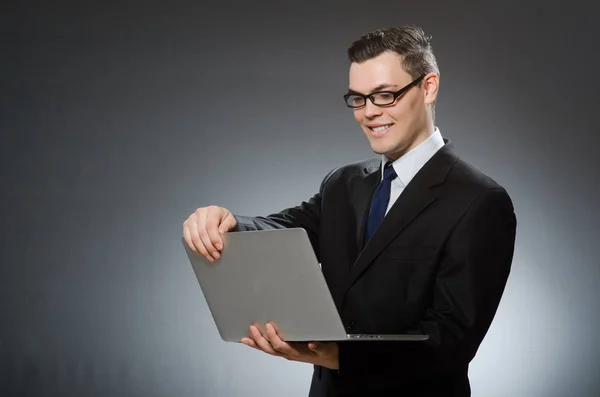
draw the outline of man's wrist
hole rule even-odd
[[[339,370],[339,361],[336,357],[335,359],[333,359],[323,365],[322,366],[331,370]]]

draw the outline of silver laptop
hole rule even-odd
[[[182,238],[184,246],[221,337],[224,341],[237,342],[248,336],[250,325],[255,324],[264,332],[264,325],[268,322],[273,323],[281,338],[286,341],[329,341],[366,340],[421,341],[429,339],[427,335],[383,335],[347,334],[331,295],[305,229],[300,228],[225,233],[224,239],[225,246],[219,259],[211,263],[202,256],[192,251]]]

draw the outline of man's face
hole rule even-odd
[[[397,98],[392,104],[384,106],[374,105],[368,98],[364,107],[353,109],[355,118],[361,126],[375,153],[387,155],[390,159],[395,160],[425,140],[433,130],[433,122],[426,105],[433,102],[437,89],[437,75],[428,75],[421,83],[421,87],[413,86]],[[349,90],[363,94],[369,94],[380,91],[397,91],[414,81],[412,76],[402,69],[400,54],[393,52],[386,52],[362,63],[352,63],[349,74]],[[431,86],[432,77],[435,85],[433,94],[427,92]]]

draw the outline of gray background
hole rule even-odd
[[[505,186],[514,200],[519,221],[514,267],[498,315],[470,369],[474,396],[594,396],[600,394],[598,332],[599,243],[598,135],[591,121],[596,111],[599,27],[593,9],[576,2],[455,2],[347,1],[339,2],[267,1],[152,5],[145,3],[23,2],[3,7],[1,24],[0,203],[0,394],[27,396],[305,396],[308,390],[311,367],[263,355],[246,347],[221,341],[180,243],[182,221],[198,206],[218,204],[245,215],[267,214],[299,203],[315,193],[323,176],[335,166],[374,156],[341,96],[347,88],[346,47],[361,34],[378,27],[415,23],[431,34],[442,75],[436,124],[455,144],[461,156]]]

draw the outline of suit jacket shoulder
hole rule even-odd
[[[484,197],[490,195],[499,199],[498,203],[503,203],[506,209],[514,211],[513,204],[509,194],[505,188],[492,178],[476,168],[471,164],[459,158],[448,176],[446,183],[441,188],[442,192],[441,195],[451,198],[456,202],[462,202],[465,209],[469,207],[474,203]]]
[[[458,187],[482,192],[488,190],[505,190],[503,186],[502,186],[489,176],[479,170],[469,163],[459,158],[454,167],[450,181]]]
[[[331,170],[324,178],[320,188],[322,194],[324,187],[330,183],[334,183],[341,180],[346,181],[357,175],[362,175],[366,173],[370,173],[376,171],[380,166],[381,160],[376,158],[359,161],[340,166]]]
[[[328,173],[325,179],[325,183],[328,179],[332,178],[333,180],[341,178],[346,178],[351,177],[357,174],[368,173],[373,172],[379,169],[381,163],[381,159],[376,158],[372,158],[351,163],[340,166],[334,169]]]
[[[505,218],[513,221],[515,217],[515,210],[513,202],[507,190],[495,180],[466,161],[457,156],[456,160],[447,175],[444,183],[436,187],[439,202],[445,209],[445,214],[454,214],[456,221],[464,217],[469,210],[473,210],[484,205],[502,213]]]

